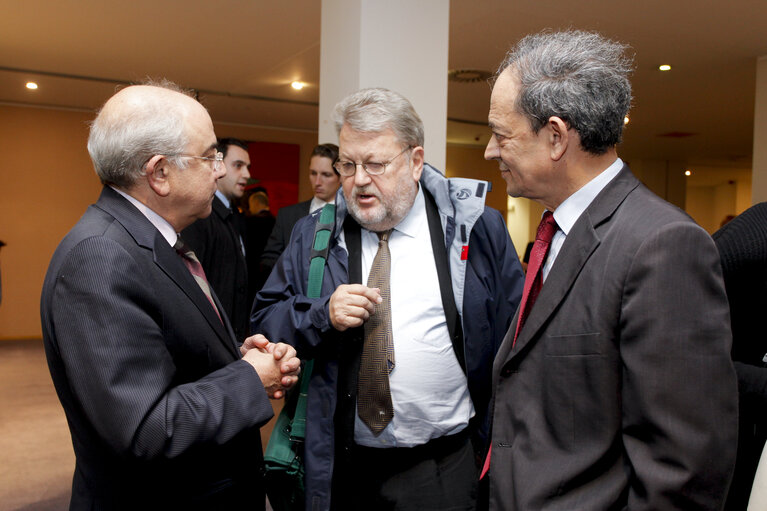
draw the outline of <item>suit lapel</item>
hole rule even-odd
[[[152,251],[154,261],[171,280],[184,292],[195,305],[211,326],[227,349],[238,358],[239,356],[231,327],[223,311],[221,321],[207,298],[186,267],[180,257],[168,243],[162,235],[146,217],[125,199],[109,187],[105,187],[96,205],[114,217],[130,234],[139,245]],[[214,293],[214,299],[220,311],[224,310]]]
[[[170,279],[174,281],[194,304],[218,336],[227,349],[236,356],[238,356],[234,339],[234,334],[221,304],[211,287],[211,293],[215,304],[221,314],[221,319],[216,313],[205,295],[177,253],[165,240],[158,231],[155,239],[154,258],[155,262]]]
[[[623,169],[597,196],[578,219],[568,235],[558,255],[535,303],[514,344],[513,335],[518,319],[519,310],[512,323],[498,355],[498,360],[503,361],[503,365],[512,360],[537,338],[537,334],[546,324],[573,285],[577,277],[601,241],[596,228],[609,220],[628,194],[640,184],[625,164]]]

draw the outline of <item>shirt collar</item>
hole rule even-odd
[[[109,186],[132,204],[158,229],[162,235],[171,246],[174,246],[177,240],[178,236],[174,229],[169,222],[134,197],[112,186]]]
[[[230,202],[221,191],[217,189],[215,192],[215,194],[224,205],[227,209],[231,209],[231,204]]]
[[[335,204],[335,195],[332,200],[327,202],[322,200],[315,196],[312,199],[310,205],[310,214],[317,210],[323,207],[327,204]]]
[[[558,227],[567,235],[577,220],[601,191],[620,171],[624,165],[621,159],[617,158],[609,167],[600,173],[585,185],[566,199],[553,213],[553,215]]]

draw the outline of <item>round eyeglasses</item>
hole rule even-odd
[[[412,146],[408,146],[395,156],[389,160],[384,162],[368,162],[358,163],[346,160],[340,160],[334,163],[333,166],[340,175],[346,177],[353,176],[356,172],[357,166],[361,166],[366,173],[370,175],[380,175],[384,173],[387,166],[391,164],[394,160],[412,148]]]

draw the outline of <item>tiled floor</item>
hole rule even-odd
[[[20,341],[0,341],[0,459],[0,511],[42,511],[65,510],[68,506],[74,462],[71,440],[64,413],[57,398],[48,370],[41,339]]]

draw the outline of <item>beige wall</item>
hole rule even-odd
[[[720,228],[725,217],[738,215],[751,206],[752,184],[751,169],[733,168],[693,167],[687,188],[687,204],[686,211],[694,220],[711,234]]]
[[[37,337],[41,335],[39,316],[39,298],[45,272],[53,251],[66,232],[80,217],[88,204],[95,201],[101,186],[92,168],[85,145],[90,114],[79,112],[0,106],[0,152],[3,156],[0,173],[0,238],[8,244],[0,250],[0,266],[2,270],[2,303],[0,307],[0,339]]]
[[[0,250],[0,266],[2,278],[2,302],[0,306],[0,339],[40,338],[41,334],[39,315],[39,300],[43,279],[52,254],[59,242],[92,202],[97,201],[101,185],[92,167],[86,148],[88,123],[94,116],[88,112],[32,108],[0,105],[0,154],[4,155],[0,168],[0,239],[8,244]],[[316,133],[275,130],[236,125],[218,124],[214,127],[218,136],[231,136],[251,140],[300,144],[301,173],[299,199],[304,200],[312,196],[307,173],[310,152],[317,142]]]

